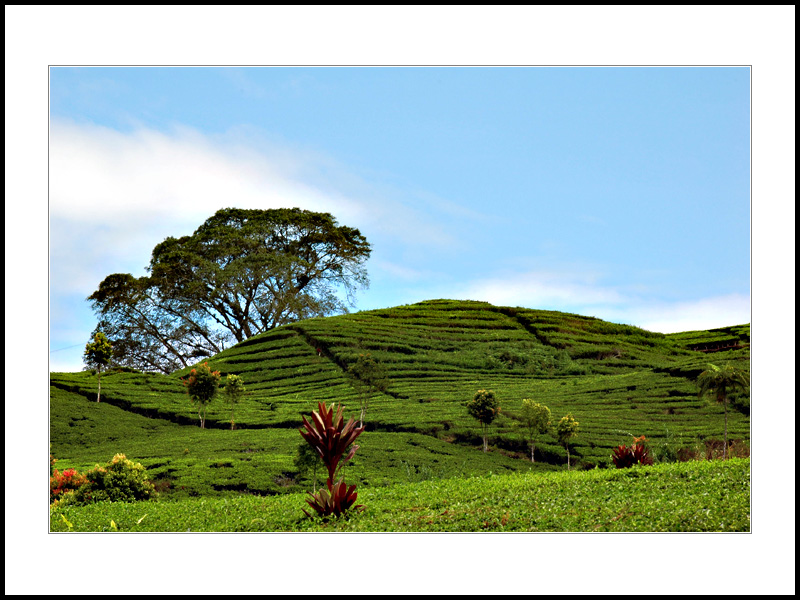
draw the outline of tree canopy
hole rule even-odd
[[[723,404],[724,410],[724,425],[723,458],[727,458],[727,448],[728,444],[727,437],[727,408],[730,395],[738,390],[748,390],[750,385],[750,374],[731,365],[717,366],[709,363],[709,369],[700,374],[697,379],[697,383],[699,390],[698,395],[702,397],[708,395],[713,396],[717,402]]]
[[[108,365],[112,356],[113,350],[112,346],[107,337],[103,332],[98,331],[94,333],[92,342],[87,343],[84,353],[84,362],[97,370],[98,380],[98,389],[97,402],[100,402],[100,378],[102,369]]]
[[[88,299],[101,320],[99,325],[115,342],[114,362],[141,369],[168,372],[188,366],[198,358],[218,353],[229,344],[243,341],[254,335],[297,320],[343,312],[354,305],[354,292],[369,285],[365,265],[371,251],[370,245],[358,229],[338,225],[333,215],[297,209],[275,209],[267,210],[226,208],[209,217],[191,236],[167,238],[153,249],[147,276],[136,278],[129,274],[114,274],[107,276]]]
[[[522,400],[522,408],[519,414],[519,426],[525,430],[530,443],[531,453],[531,462],[536,462],[534,457],[536,437],[540,434],[546,433],[550,429],[552,417],[550,409],[546,406],[531,399],[526,398]]]
[[[500,411],[500,405],[499,401],[492,390],[478,390],[472,399],[465,402],[469,414],[481,423],[483,436],[483,451],[487,452],[488,448],[487,431],[488,427],[495,419]]]

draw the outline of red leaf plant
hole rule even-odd
[[[647,441],[644,435],[639,437],[634,437],[634,441],[630,447],[621,445],[613,449],[613,453],[612,460],[617,468],[627,468],[636,464],[649,465],[653,465],[653,460],[643,442]]]
[[[360,509],[362,505],[354,506],[357,497],[355,485],[347,486],[343,477],[337,481],[336,474],[354,455],[359,446],[353,444],[356,438],[364,431],[364,427],[356,427],[353,418],[344,423],[342,406],[338,406],[334,413],[334,404],[329,409],[324,402],[318,403],[319,411],[312,411],[310,423],[303,415],[303,427],[300,431],[301,436],[317,451],[328,472],[327,490],[321,489],[315,494],[308,492],[311,497],[307,502],[319,515],[326,516],[334,515],[338,517],[351,508]],[[311,516],[307,511],[302,510],[307,516]],[[346,456],[345,451],[351,447]]]

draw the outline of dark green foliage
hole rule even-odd
[[[466,401],[465,405],[470,416],[477,420],[481,423],[483,434],[483,451],[487,452],[488,447],[487,442],[487,431],[488,427],[495,419],[500,411],[500,406],[499,401],[492,390],[478,390],[471,400]]]
[[[298,445],[296,454],[294,460],[294,465],[297,470],[299,476],[307,475],[310,470],[313,476],[314,493],[316,493],[317,477],[317,469],[323,465],[319,454],[313,446],[303,441]]]
[[[200,420],[200,427],[204,429],[207,406],[213,399],[217,395],[220,377],[219,371],[212,371],[207,362],[205,362],[201,365],[192,369],[188,376],[183,381],[190,399],[197,407]]]
[[[96,330],[105,330],[113,341],[113,364],[143,371],[156,371],[166,374],[187,366],[194,360],[218,353],[225,347],[226,336],[203,325],[203,317],[196,308],[179,299],[164,297],[148,277],[135,278],[129,274],[117,274],[106,276],[95,292],[87,298],[100,321]]]
[[[217,211],[190,236],[167,238],[153,249],[147,277],[135,278],[128,274],[110,274],[89,298],[102,323],[126,351],[117,357],[121,364],[144,370],[156,370],[167,373],[186,366],[196,359],[217,354],[233,340],[241,342],[255,335],[296,320],[342,312],[352,305],[355,291],[369,284],[364,265],[372,249],[358,229],[338,225],[334,216],[297,209],[249,210],[228,208]],[[347,302],[339,298],[339,290],[345,291]]]
[[[727,458],[727,435],[728,399],[732,392],[749,390],[750,384],[749,373],[743,370],[728,364],[720,368],[710,363],[709,369],[701,373],[697,380],[699,391],[698,396],[712,395],[718,403],[722,404],[724,408],[725,420],[723,458]]]
[[[148,478],[145,468],[139,463],[135,463],[127,458],[124,454],[116,454],[111,461],[102,466],[98,465],[86,472],[84,483],[60,502],[64,504],[84,504],[92,502],[111,501],[118,501],[129,502],[149,499],[155,495],[155,488]]]

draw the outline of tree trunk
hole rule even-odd
[[[725,420],[724,431],[724,441],[723,456],[723,460],[727,460],[727,397],[723,403],[724,409]]]
[[[535,449],[535,445],[533,444],[531,444],[531,462],[534,463],[535,461],[534,455]]]
[[[569,444],[565,445],[567,453],[568,458],[567,463],[567,467],[569,471],[570,468],[570,457],[568,445]]]
[[[100,379],[100,372],[98,368],[98,388],[97,401],[99,404],[100,400],[100,388],[101,384]]]
[[[486,426],[487,425],[483,424],[483,451],[486,453],[488,449],[487,438]]]

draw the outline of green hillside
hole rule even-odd
[[[694,378],[711,363],[733,363],[749,369],[749,325],[667,335],[578,315],[550,311],[497,307],[481,302],[434,300],[412,305],[302,321],[251,338],[207,360],[212,368],[242,377],[250,393],[235,410],[236,430],[230,431],[230,412],[219,398],[211,402],[203,431],[180,380],[187,370],[167,375],[125,372],[102,375],[102,403],[95,403],[97,378],[88,373],[51,373],[51,447],[60,467],[88,468],[121,452],[146,466],[166,497],[209,496],[243,492],[260,495],[306,490],[312,485],[313,473],[300,473],[294,461],[300,441],[301,414],[310,414],[319,401],[343,403],[350,415],[358,417],[359,400],[344,371],[365,352],[384,365],[392,383],[386,392],[372,399],[354,463],[348,467],[348,480],[366,487],[470,475],[564,469],[567,453],[551,433],[538,441],[535,465],[514,419],[524,397],[547,404],[556,420],[570,412],[580,424],[580,433],[570,448],[573,464],[582,469],[609,466],[612,447],[631,442],[631,436],[646,435],[657,456],[674,456],[723,437],[723,408],[698,397]],[[503,408],[500,417],[489,427],[489,453],[482,452],[479,423],[470,418],[462,404],[479,389],[494,390]],[[748,398],[736,398],[737,409],[728,411],[728,438],[749,443]]]

